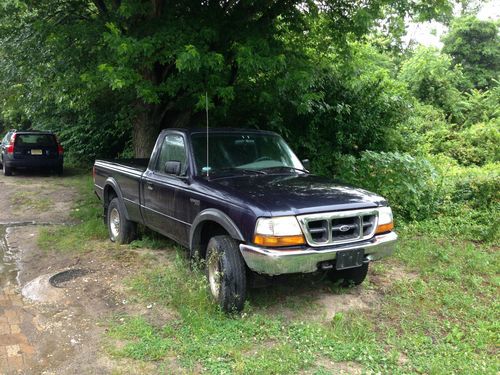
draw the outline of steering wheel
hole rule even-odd
[[[267,156],[263,156],[258,158],[253,162],[267,161],[265,160],[273,160],[269,157]]]

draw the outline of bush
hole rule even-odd
[[[458,179],[452,196],[452,201],[456,203],[465,203],[470,207],[478,210],[493,209],[500,204],[500,165],[498,164],[491,164],[482,168],[469,169],[468,174]]]
[[[478,165],[500,161],[500,153],[499,149],[500,139],[500,119],[496,119],[489,122],[475,124],[470,127],[463,130],[452,135],[453,138],[442,143],[443,151],[454,158],[463,165],[469,165],[473,164]]]
[[[351,156],[343,156],[340,161],[337,176],[346,181],[375,192],[387,198],[396,216],[406,220],[421,220],[429,217],[432,213],[436,212],[442,192],[441,178],[434,167],[426,159],[395,152],[380,152],[364,151],[358,159]]]

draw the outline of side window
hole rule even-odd
[[[160,153],[155,166],[155,170],[164,173],[165,163],[168,161],[177,161],[181,163],[181,175],[185,175],[187,170],[187,160],[185,143],[183,137],[179,135],[167,135],[165,138],[161,147]]]

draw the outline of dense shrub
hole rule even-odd
[[[499,208],[500,200],[500,163],[488,165],[482,168],[467,169],[467,175],[457,178],[451,201],[458,203],[464,203],[474,209],[490,209]]]
[[[425,159],[395,152],[380,152],[364,151],[358,159],[350,155],[342,157],[337,170],[337,177],[354,184],[375,192],[387,198],[396,216],[408,220],[420,220],[428,217],[437,210],[437,206],[441,195],[441,180],[435,168]]]
[[[487,123],[481,123],[475,124],[468,128],[446,136],[450,139],[442,139],[442,147],[444,152],[452,157],[462,164],[467,165],[473,164],[478,165],[500,161],[500,153],[499,149],[500,141],[500,118]]]

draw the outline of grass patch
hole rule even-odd
[[[337,313],[330,323],[315,323],[304,314],[298,319],[288,319],[276,312],[276,307],[272,302],[273,292],[251,299],[242,316],[227,317],[210,300],[202,272],[192,271],[179,250],[177,258],[172,264],[147,270],[130,281],[131,293],[140,300],[156,303],[176,311],[176,318],[165,322],[159,326],[140,316],[126,316],[111,322],[108,336],[110,352],[115,356],[167,365],[174,357],[184,371],[198,371],[214,374],[291,374],[306,370],[312,373],[327,373],[320,363],[333,360],[332,372],[336,363],[350,362],[360,366],[363,371],[389,373],[470,373],[497,374],[500,368],[500,364],[495,354],[499,338],[498,269],[499,262],[498,253],[491,246],[456,240],[444,237],[429,238],[404,230],[396,261],[421,276],[392,282],[385,290],[380,303],[371,310]],[[305,297],[302,301],[292,298],[292,307],[303,310],[310,315],[319,313],[311,300]],[[379,266],[376,273],[384,273],[387,266]]]
[[[23,191],[17,191],[10,196],[10,201],[13,206],[17,209],[33,209],[39,211],[44,211],[50,208],[52,204],[52,202],[49,198],[45,197],[40,197],[37,192]]]
[[[60,184],[73,187],[78,191],[78,198],[71,212],[70,216],[78,223],[70,226],[59,226],[42,228],[38,239],[38,243],[41,248],[47,250],[70,251],[82,251],[91,249],[96,245],[96,241],[100,241],[107,238],[107,230],[102,218],[102,206],[100,202],[96,197],[94,193],[93,181],[91,175],[75,174],[60,180]]]

